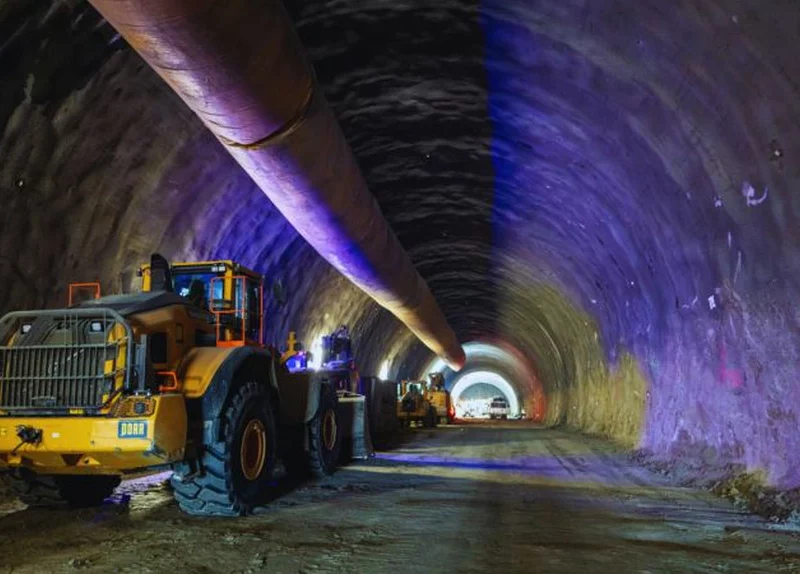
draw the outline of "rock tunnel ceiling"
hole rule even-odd
[[[286,4],[372,192],[462,341],[487,341],[512,349],[518,363],[497,369],[525,373],[521,387],[527,400],[543,388],[544,417],[672,456],[687,455],[764,470],[779,486],[800,486],[798,347],[800,341],[797,158],[800,135],[800,62],[793,56],[800,31],[800,8],[792,2],[686,0],[669,4],[648,0],[608,2],[555,1],[323,2],[295,0]],[[222,257],[237,259],[286,285],[288,303],[268,307],[270,340],[278,343],[294,328],[307,343],[342,322],[352,326],[363,372],[376,372],[389,359],[391,377],[422,375],[432,356],[387,312],[373,304],[310,249],[184,105],[84,1],[0,3],[0,183],[4,207],[0,212],[0,310],[59,304],[69,281],[99,278],[108,292],[137,284],[132,270],[155,249],[174,259]]]

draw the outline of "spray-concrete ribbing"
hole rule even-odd
[[[428,288],[387,223],[366,184],[333,115],[318,88],[286,12],[279,1],[260,2],[240,0],[226,2],[163,0],[130,1],[92,0],[97,9],[203,121],[288,220],[325,259],[409,327],[430,348],[457,369],[463,365],[465,354]]]

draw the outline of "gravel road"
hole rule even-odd
[[[662,477],[631,463],[626,455],[607,442],[567,432],[511,421],[409,431],[399,446],[368,461],[353,463],[324,481],[299,484],[277,483],[275,500],[256,515],[239,519],[198,519],[180,514],[163,482],[166,474],[126,481],[103,507],[92,509],[28,509],[15,502],[0,506],[0,573],[75,572],[305,572],[587,572],[800,572],[800,534],[743,512],[706,492],[672,486]]]

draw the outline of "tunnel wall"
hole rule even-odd
[[[658,454],[766,470],[775,485],[800,486],[799,384],[800,312],[796,301],[800,276],[799,243],[800,62],[796,57],[798,10],[796,2],[747,0],[616,1],[446,0],[441,2],[296,0],[286,3],[372,192],[462,340],[496,341],[514,348],[531,364],[547,396],[546,420],[611,437]],[[285,284],[289,302],[267,305],[269,340],[280,344],[292,328],[306,344],[343,322],[351,325],[362,373],[373,374],[388,357],[393,378],[418,376],[432,356],[394,319],[334,272],[304,243],[191,114],[85,2],[8,0],[0,6],[0,195],[0,310],[64,304],[67,282],[100,279],[107,293],[137,285],[134,268],[156,250],[174,259],[234,258]]]
[[[344,322],[353,326],[357,346],[365,335],[376,343],[363,353],[364,370],[372,372],[377,349],[399,332],[399,323],[336,273],[298,235],[186,107],[86,2],[9,2],[2,14],[3,30],[9,34],[0,56],[4,79],[0,109],[0,189],[4,203],[0,215],[0,272],[9,279],[0,286],[0,311],[65,305],[69,282],[100,280],[104,293],[139,288],[135,271],[155,250],[174,260],[234,259],[265,274],[268,288],[279,279],[289,299],[281,306],[271,296],[266,310],[269,342],[282,345],[291,329],[307,344]]]
[[[559,352],[552,351],[529,328],[530,343],[517,343],[539,354],[543,380],[549,389],[550,419],[601,432],[666,456],[699,458],[709,465],[736,462],[751,470],[765,469],[773,482],[785,486],[799,485],[796,416],[800,403],[797,384],[798,313],[795,298],[798,276],[797,194],[798,170],[792,161],[798,146],[798,62],[780,48],[796,42],[797,6],[790,3],[727,2],[639,2],[603,3],[489,2],[482,3],[481,19],[486,35],[495,178],[495,257],[506,302],[498,314],[516,322],[516,334],[538,314]],[[536,293],[538,282],[561,294]]]

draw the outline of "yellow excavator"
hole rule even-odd
[[[0,319],[0,475],[24,503],[38,505],[64,501],[74,505],[96,505],[109,496],[125,474],[149,468],[172,467],[171,485],[179,507],[190,514],[234,516],[247,514],[267,500],[277,459],[290,460],[317,475],[331,474],[337,466],[342,442],[335,385],[323,374],[310,371],[290,372],[276,349],[264,343],[264,286],[262,276],[232,261],[209,261],[171,264],[155,253],[149,264],[141,266],[142,292],[100,297],[99,286],[81,284],[70,290],[70,305],[64,309],[11,312]],[[90,297],[74,297],[88,289]]]

